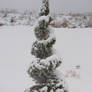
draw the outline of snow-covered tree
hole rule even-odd
[[[45,16],[41,16],[38,20],[34,28],[34,33],[36,37],[36,41],[33,43],[32,47],[31,54],[35,56],[35,57],[34,61],[33,59],[28,70],[28,74],[33,78],[36,84],[37,85],[32,86],[29,90],[26,91],[29,92],[67,92],[67,88],[63,79],[64,78],[59,78],[58,74],[57,73],[56,68],[59,67],[62,62],[62,58],[57,55],[55,49],[53,48],[53,44],[54,45],[56,41],[56,37],[55,37],[53,32],[54,30],[50,27],[49,22],[50,24],[50,17],[48,16],[46,16],[47,14]]]
[[[49,0],[42,0],[42,4],[39,15],[41,16],[45,16],[43,15],[47,16],[49,13]]]

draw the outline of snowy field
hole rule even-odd
[[[34,34],[32,30],[32,27],[28,26],[6,26],[7,27],[3,26],[5,27],[0,27],[0,92],[24,92],[25,89],[31,87],[29,86],[34,84],[27,74],[26,71],[32,59],[32,57],[30,54],[32,42],[35,40]],[[55,46],[54,46],[59,53],[60,53],[63,58],[63,63],[59,69],[63,72],[66,77],[65,78],[68,84],[69,90],[69,92],[92,92],[92,52],[92,29],[90,28],[74,29],[70,29],[58,28],[60,29],[55,29],[55,32],[57,39]],[[80,66],[79,70],[75,70],[73,71],[77,71],[78,75],[72,76],[67,75],[67,71],[69,72],[68,70],[72,70],[76,67],[74,66]]]

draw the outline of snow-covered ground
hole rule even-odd
[[[26,71],[32,59],[32,57],[30,53],[31,49],[32,42],[36,39],[32,30],[32,27],[28,26],[2,26],[4,27],[0,27],[0,92],[23,92],[25,89],[30,87],[30,85],[34,84],[27,74]],[[78,29],[80,28],[75,29],[71,29],[57,28],[59,29],[55,29],[55,32],[57,40],[55,46],[54,46],[59,53],[60,53],[63,58],[63,63],[59,69],[61,71],[66,75],[66,80],[68,84],[69,90],[69,92],[85,92],[92,91],[92,70],[91,72],[92,66],[92,29],[90,28],[86,28]],[[78,76],[70,76],[66,74],[72,70],[77,71],[78,71]],[[80,66],[79,70],[75,70],[75,66]]]

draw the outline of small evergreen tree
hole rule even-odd
[[[48,15],[49,13],[49,9],[46,5],[48,5],[48,0],[42,0],[45,2],[42,2],[46,4],[43,8],[41,8],[41,16],[38,20],[36,26],[35,24],[34,32],[36,37],[36,41],[33,43],[32,47],[31,54],[35,56],[35,57],[34,61],[33,59],[30,66],[28,70],[28,75],[29,73],[30,77],[32,77],[37,85],[31,87],[27,92],[67,92],[67,89],[63,79],[58,77],[56,70],[57,66],[58,68],[62,62],[61,57],[58,56],[55,52],[53,48],[54,43],[55,45],[56,39],[55,37],[52,29],[49,25],[50,21],[50,17],[45,15]],[[42,16],[43,14],[44,16]],[[44,8],[45,7],[47,8]]]

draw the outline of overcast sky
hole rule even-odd
[[[50,0],[50,8],[51,12],[71,12],[69,11],[74,12],[92,12],[92,0]],[[0,0],[0,8],[8,8],[22,10],[30,9],[31,10],[37,10],[38,11],[41,4],[41,0]]]

